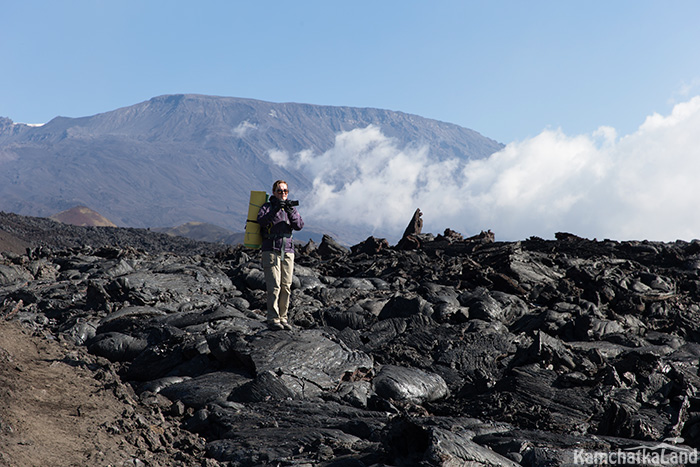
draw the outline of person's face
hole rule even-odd
[[[275,192],[275,197],[281,200],[287,200],[288,196],[288,188],[286,184],[279,184]]]

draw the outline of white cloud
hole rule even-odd
[[[257,129],[257,125],[251,123],[246,120],[240,123],[237,127],[232,130],[233,134],[239,138],[244,137],[249,131]]]
[[[297,153],[293,156],[291,156],[285,151],[277,149],[268,150],[268,156],[272,162],[284,168],[287,168],[294,165],[297,166],[303,165],[311,162],[314,157],[314,154],[312,150],[303,150]]]
[[[268,151],[268,155],[272,161],[274,163],[282,167],[287,167],[289,162],[289,155],[284,151],[274,149]]]
[[[439,172],[441,164],[431,164],[426,148],[400,149],[392,139],[385,137],[377,127],[371,126],[363,129],[357,129],[337,135],[335,146],[324,154],[316,156],[309,152],[297,154],[294,163],[308,171],[314,180],[311,193],[306,197],[304,204],[309,216],[337,223],[349,223],[366,226],[374,230],[388,229],[393,230],[399,225],[407,223],[420,200],[420,189],[425,186],[429,192],[435,189],[434,184],[441,176]],[[451,162],[445,164],[455,165]]]
[[[547,130],[528,140],[510,143],[502,150],[485,159],[470,161],[456,160],[436,161],[425,148],[403,148],[372,126],[339,134],[332,149],[320,156],[307,152],[277,158],[282,162],[304,168],[314,181],[313,189],[304,201],[305,218],[365,226],[377,235],[394,240],[402,233],[416,208],[423,211],[424,231],[438,233],[449,227],[468,236],[490,228],[501,241],[523,239],[534,235],[552,239],[556,231],[565,231],[590,238],[671,240],[700,238],[700,219],[696,207],[700,192],[700,96],[675,106],[669,116],[653,114],[632,134],[619,138],[613,128],[602,127],[592,134],[569,136],[558,130]]]

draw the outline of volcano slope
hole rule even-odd
[[[258,251],[213,244],[191,244],[191,250],[147,231],[42,224],[44,220],[4,215],[6,233],[30,245],[25,253],[6,251],[0,258],[0,317],[21,326],[26,336],[52,346],[47,361],[91,375],[95,387],[83,393],[66,385],[62,391],[75,391],[74,408],[42,414],[78,423],[92,417],[93,395],[113,396],[105,405],[111,416],[96,421],[83,449],[83,465],[191,465],[522,465],[526,466],[592,464],[606,453],[674,454],[665,465],[690,463],[700,442],[700,343],[700,242],[596,241],[561,233],[553,240],[533,238],[517,242],[495,242],[489,234],[466,239],[449,229],[440,235],[416,234],[394,246],[373,237],[347,250],[326,236],[318,246],[311,243],[298,248],[292,298],[293,331],[269,331],[264,323],[265,284]],[[19,453],[33,434],[7,410],[0,414],[6,452]],[[6,348],[1,375],[18,388],[23,376]],[[59,449],[74,451],[80,436],[64,446],[53,446],[54,465],[72,465]],[[32,403],[9,389],[1,394],[3,406]],[[20,465],[5,454],[7,465]],[[40,240],[42,229],[52,234]]]

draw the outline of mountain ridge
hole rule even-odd
[[[310,191],[313,181],[311,175],[300,168],[279,166],[270,157],[271,150],[294,154],[305,151],[321,154],[332,148],[339,133],[374,125],[402,146],[426,145],[437,162],[448,158],[473,159],[483,158],[502,148],[501,144],[464,127],[400,112],[370,108],[338,107],[291,103],[274,103],[251,99],[190,94],[160,95],[140,103],[87,117],[57,117],[41,126],[15,124],[8,118],[0,118],[0,209],[25,215],[46,216],[79,205],[90,206],[118,225],[133,227],[173,226],[194,222],[212,223],[233,231],[243,231],[250,190],[266,189],[277,179],[286,179],[297,196]],[[329,233],[348,242],[367,237],[366,232],[333,232],[334,225],[307,223],[308,234]]]

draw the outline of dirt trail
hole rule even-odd
[[[67,345],[45,337],[33,335],[19,323],[0,319],[0,466],[91,466],[188,465],[193,459],[180,459],[182,463],[176,461],[177,453],[168,449],[164,439],[171,440],[181,433],[174,434],[158,409],[144,413],[126,387],[118,382],[116,375],[95,362],[93,357]],[[198,443],[190,438],[191,443]]]

